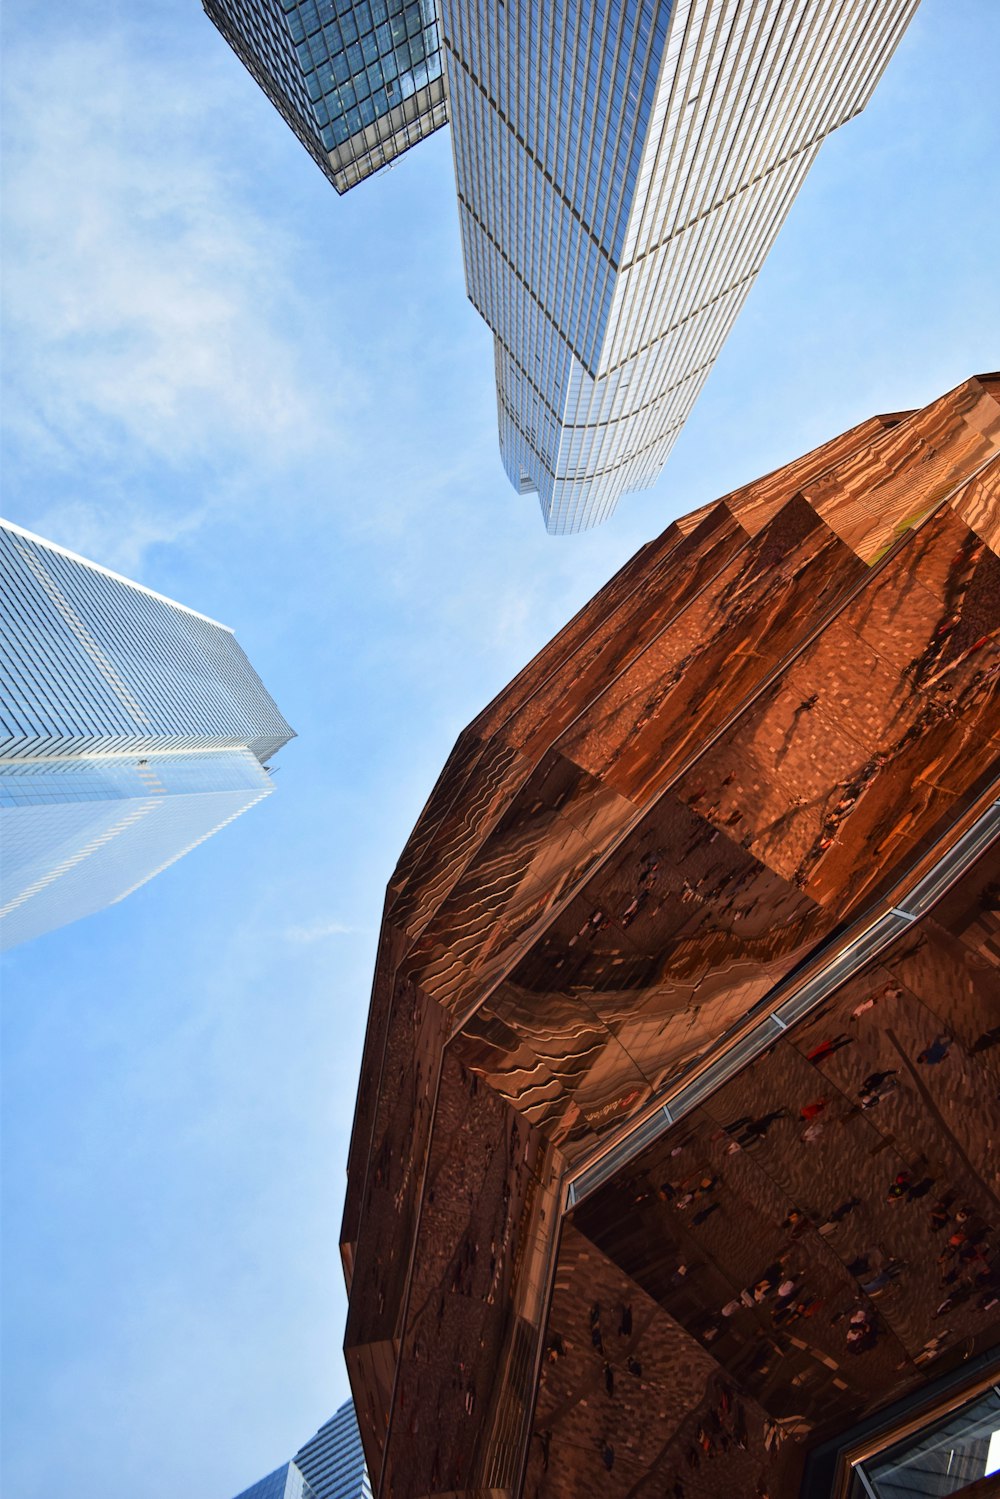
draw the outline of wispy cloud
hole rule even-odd
[[[293,925],[285,928],[282,934],[287,941],[296,944],[310,944],[337,936],[353,934],[356,929],[337,920],[321,920],[309,924]]]
[[[26,523],[44,523],[57,539],[119,567],[134,567],[146,546],[187,534],[201,523],[212,475],[224,473],[231,488],[233,465],[255,473],[287,464],[321,437],[325,451],[336,451],[339,408],[337,367],[326,367],[320,390],[310,363],[308,300],[286,272],[293,255],[286,230],[265,218],[225,148],[233,141],[205,142],[201,97],[212,88],[225,118],[227,84],[215,74],[213,51],[203,59],[145,55],[138,67],[124,36],[109,33],[22,42],[7,100],[5,421],[8,433],[8,509],[16,518],[19,459],[37,475]],[[143,501],[148,472],[182,474],[198,467],[201,484],[178,485],[175,514]],[[104,471],[86,498],[66,498],[78,476]],[[51,498],[37,494],[38,466],[51,474]],[[39,110],[38,83],[44,76],[46,107]]]

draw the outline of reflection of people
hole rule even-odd
[[[853,1038],[843,1033],[831,1039],[825,1039],[807,1053],[807,1060],[814,1063],[818,1063],[830,1056],[840,1049],[853,1043]]]
[[[918,1064],[929,1065],[936,1065],[943,1061],[948,1054],[951,1044],[951,1039],[948,1035],[943,1033],[935,1038],[917,1057]]]
[[[897,1202],[907,1195],[912,1185],[912,1178],[910,1173],[905,1170],[898,1173],[890,1185],[886,1195],[886,1200],[891,1203]]]

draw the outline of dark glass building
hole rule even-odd
[[[336,188],[341,194],[445,123],[447,118],[440,35],[433,0],[203,0],[205,11]]]

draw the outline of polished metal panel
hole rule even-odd
[[[670,528],[629,563],[462,734],[389,884],[351,1150],[342,1244],[351,1290],[346,1350],[370,1467],[382,1499],[490,1491],[539,1499],[586,1494],[793,1494],[804,1444],[920,1381],[927,1365],[1000,1332],[989,1278],[1000,1271],[991,1204],[1000,1008],[994,846],[1000,738],[1000,559],[991,541],[1000,500],[1000,380],[983,375],[919,411],[875,419]],[[937,1271],[930,1209],[943,1200],[948,1222],[968,1207],[967,1255]],[[894,1304],[900,1276],[917,1308],[895,1314],[892,1343],[870,1307]],[[794,1273],[753,1298],[764,1271],[787,1255]],[[963,1288],[954,1303],[933,1278],[954,1268]]]

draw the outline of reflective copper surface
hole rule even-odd
[[[850,971],[851,935],[875,912],[889,910],[995,796],[1000,732],[1000,379],[984,375],[918,412],[876,418],[667,530],[639,552],[461,736],[389,884],[352,1144],[342,1249],[351,1289],[346,1351],[371,1473],[382,1499],[451,1494],[795,1495],[804,1446],[925,1378],[929,1367],[1000,1337],[994,1306],[999,1029],[995,872],[981,859],[926,919],[910,924],[876,963]],[[692,1112],[643,1147],[627,1134],[820,947],[846,959],[840,989]],[[615,1170],[566,1216],[566,1181],[611,1148]]]

